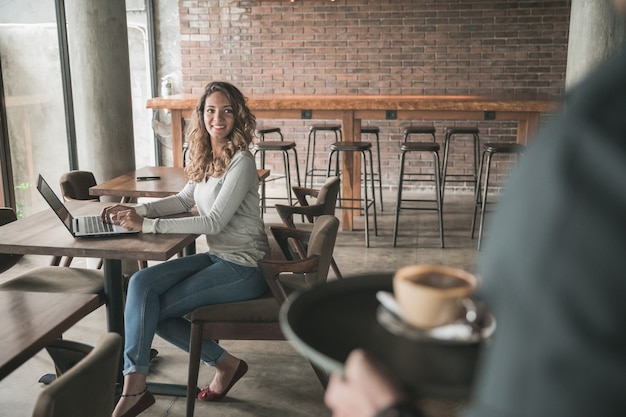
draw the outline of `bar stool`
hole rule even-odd
[[[478,237],[477,250],[480,250],[482,237],[485,210],[487,203],[487,198],[491,161],[494,154],[504,154],[509,155],[514,154],[519,158],[524,152],[526,148],[524,145],[513,143],[495,143],[488,142],[483,145],[483,149],[481,161],[477,177],[478,182],[475,188],[474,207],[471,230],[471,237],[473,240],[475,231],[476,215],[480,207],[480,216]],[[484,178],[481,183],[483,171],[484,169]]]
[[[305,173],[304,186],[307,187],[307,178],[310,177],[310,188],[313,188],[313,181],[315,176],[324,177],[322,169],[315,168],[316,139],[318,132],[330,132],[334,133],[336,142],[342,141],[342,136],[341,125],[337,124],[314,124],[309,127],[306,158],[305,165]]]
[[[382,181],[381,159],[379,139],[379,135],[380,131],[379,127],[375,126],[365,126],[361,128],[361,136],[366,135],[374,135],[375,137],[377,160],[377,170],[374,174],[375,181],[379,182],[378,183],[379,193],[379,206],[381,211],[383,211]]]
[[[392,247],[396,247],[400,210],[415,210],[438,211],[438,217],[440,236],[441,248],[444,248],[444,239],[442,199],[441,197],[439,155],[440,145],[435,142],[435,127],[417,127],[411,126],[404,129],[404,141],[400,147],[401,154],[400,163],[400,168],[393,233]],[[425,199],[402,199],[403,182],[414,182],[434,179],[435,187],[435,199],[431,200]],[[433,174],[419,173],[405,173],[405,166],[406,154],[412,152],[430,152],[433,156],[434,171]],[[416,134],[429,135],[432,137],[432,141],[424,142],[412,142],[408,140],[411,135],[418,135]],[[435,203],[435,207],[428,206],[424,207],[422,203]],[[416,203],[416,205],[403,206],[403,203]]]
[[[254,157],[260,152],[260,168],[265,169],[265,157],[267,152],[281,152],[283,157],[284,170],[283,175],[272,175],[272,177],[262,182],[261,187],[261,213],[262,217],[267,207],[266,201],[269,199],[276,200],[287,200],[290,206],[292,203],[292,196],[291,192],[292,188],[291,182],[290,160],[289,151],[293,152],[296,174],[297,186],[301,186],[300,180],[299,167],[295,142],[289,142],[285,141],[280,128],[276,127],[270,127],[266,128],[260,128],[256,130],[259,137],[259,142],[255,143],[253,149]],[[287,195],[286,198],[273,197],[269,198],[266,194],[266,181],[274,181],[285,177]],[[265,141],[265,135],[275,134],[279,136],[281,140],[275,141]]]
[[[369,207],[373,205],[374,235],[378,236],[375,194],[372,155],[371,149],[372,145],[371,142],[361,142],[346,141],[342,142],[336,142],[330,145],[330,151],[328,159],[327,177],[330,175],[333,157],[335,155],[335,175],[340,176],[339,161],[341,152],[359,152],[362,157],[363,199],[345,198],[340,197],[337,199],[339,204],[338,208],[352,210],[361,210],[361,207],[343,206],[342,201],[358,201],[362,203],[365,214],[365,241],[366,247],[369,247]],[[368,157],[369,159],[369,170],[371,189],[371,200],[368,195]]]
[[[462,182],[473,183],[476,189],[477,183],[480,151],[479,134],[479,129],[476,127],[448,127],[445,132],[442,171],[441,177],[442,197],[443,198],[446,182],[448,177],[455,177],[456,179],[447,181],[454,182]],[[447,174],[448,160],[449,156],[450,142],[455,135],[471,135],[473,140],[473,174]]]

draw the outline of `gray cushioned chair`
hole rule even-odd
[[[43,390],[38,397],[35,406],[32,417],[66,417],[70,416],[109,417],[113,410],[116,385],[122,346],[122,337],[115,333],[106,333],[97,344],[83,359]]]
[[[276,209],[284,225],[291,228],[303,228],[310,230],[306,225],[300,224],[296,225],[294,221],[294,215],[300,215],[308,220],[309,223],[313,223],[314,219],[322,215],[335,215],[336,204],[339,192],[340,180],[338,176],[332,176],[327,178],[321,189],[315,189],[303,187],[293,187],[293,191],[298,201],[298,205],[286,205],[276,204]],[[331,260],[331,267],[337,279],[343,279],[342,275],[333,257]],[[304,257],[306,250],[296,247],[295,249]],[[315,198],[314,202],[310,201]]]

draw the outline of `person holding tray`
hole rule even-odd
[[[539,135],[512,173],[491,225],[492,233],[477,267],[483,282],[477,291],[499,323],[491,344],[486,348],[465,417],[576,417],[624,415],[626,408],[626,304],[623,299],[626,292],[626,219],[626,103],[626,52],[625,48],[567,93],[563,114]],[[335,417],[413,417],[422,415],[413,398],[409,398],[385,369],[365,352],[357,349],[346,360],[344,375],[332,374],[324,400]],[[613,0],[617,10],[626,15],[626,0]]]

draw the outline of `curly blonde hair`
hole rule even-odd
[[[256,119],[247,106],[247,98],[231,83],[217,81],[208,83],[203,94],[198,101],[192,115],[192,121],[188,135],[189,147],[189,162],[184,171],[189,179],[195,182],[199,182],[212,176],[219,177],[223,175],[237,151],[247,150],[252,142],[256,125]],[[228,142],[217,157],[213,156],[210,138],[203,119],[206,98],[215,92],[220,92],[224,94],[233,108],[235,119],[235,123]]]

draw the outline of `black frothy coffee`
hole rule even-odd
[[[467,286],[468,282],[460,278],[444,274],[431,273],[429,274],[422,275],[413,279],[414,282],[418,284],[435,288],[446,289],[457,288]]]

